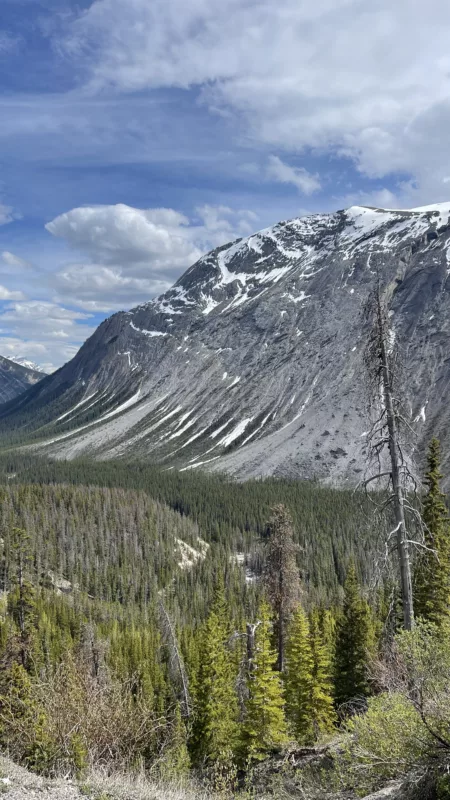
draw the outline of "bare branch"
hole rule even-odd
[[[188,683],[188,679],[180,649],[178,643],[176,633],[169,615],[161,599],[159,601],[160,615],[162,626],[162,631],[168,645],[171,658],[171,662],[175,667],[175,669],[178,674],[181,686],[182,700],[182,709],[183,715],[188,719],[191,715],[191,703]]]

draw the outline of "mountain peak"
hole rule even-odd
[[[367,424],[363,379],[364,325],[361,310],[377,279],[387,288],[396,338],[406,354],[405,377],[412,423],[417,418],[418,447],[429,436],[428,426],[445,441],[450,429],[445,415],[450,403],[450,294],[448,254],[450,250],[449,203],[419,209],[397,210],[356,206],[329,214],[319,214],[287,220],[211,251],[190,267],[171,289],[156,299],[105,320],[72,361],[1,412],[3,429],[34,430],[43,447],[56,456],[68,457],[89,453],[104,457],[120,456],[149,458],[167,467],[224,469],[240,476],[278,474],[356,482],[364,468]]]
[[[33,386],[43,378],[44,374],[30,366],[26,360],[19,358],[0,356],[0,403],[5,403],[10,401],[22,394],[31,386]]]
[[[15,355],[8,355],[4,357],[11,361],[32,371],[44,374],[47,374],[45,369],[40,366],[34,362],[21,356]]]

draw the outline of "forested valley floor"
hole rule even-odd
[[[392,781],[392,797],[450,798],[450,713],[447,706],[450,687],[450,536],[446,499],[440,490],[439,447],[430,448],[423,503],[426,536],[413,562],[417,623],[413,631],[402,631],[396,560],[388,535],[394,525],[380,495],[333,489],[315,483],[272,479],[237,483],[225,478],[119,462],[53,462],[17,452],[0,455],[0,748],[17,763],[47,779],[70,778],[93,800],[123,797],[159,797],[154,786],[176,786],[179,796],[314,798],[355,798],[369,795]],[[117,776],[128,775],[127,796],[119,793]]]

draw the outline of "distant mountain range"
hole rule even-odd
[[[6,358],[11,361],[32,371],[44,374],[47,374],[47,370],[42,367],[34,362],[25,358],[18,356],[12,356],[8,355]]]
[[[8,357],[0,356],[0,403],[5,403],[17,397],[30,387],[34,385],[44,377],[45,373],[36,365],[29,361],[16,357]]]
[[[0,410],[0,427],[5,435],[42,441],[43,450],[63,458],[87,454],[100,458],[144,458],[170,469],[223,469],[242,477],[274,474],[356,482],[364,469],[367,425],[362,356],[364,333],[361,311],[378,273],[389,295],[392,323],[403,357],[410,414],[418,433],[417,446],[421,450],[433,432],[442,437],[445,450],[450,449],[450,203],[404,211],[360,207],[290,220],[209,252],[192,266],[167,293],[128,312],[120,312],[105,320],[70,362]]]

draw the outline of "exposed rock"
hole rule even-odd
[[[395,782],[373,794],[367,796],[362,800],[402,800],[406,799],[405,789],[403,783]]]
[[[405,381],[411,415],[418,433],[417,445],[422,451],[432,432],[443,440],[443,452],[450,452],[450,283],[449,279],[450,203],[409,211],[393,211],[358,207],[291,220],[215,250],[197,261],[166,294],[129,312],[117,313],[102,324],[73,360],[2,410],[1,430],[18,429],[22,442],[25,431],[44,442],[44,451],[63,458],[93,453],[97,458],[148,458],[167,467],[220,469],[244,477],[267,475],[309,477],[351,483],[358,482],[365,463],[366,405],[363,376],[364,331],[361,310],[378,273],[388,293],[394,331],[405,362]]]

